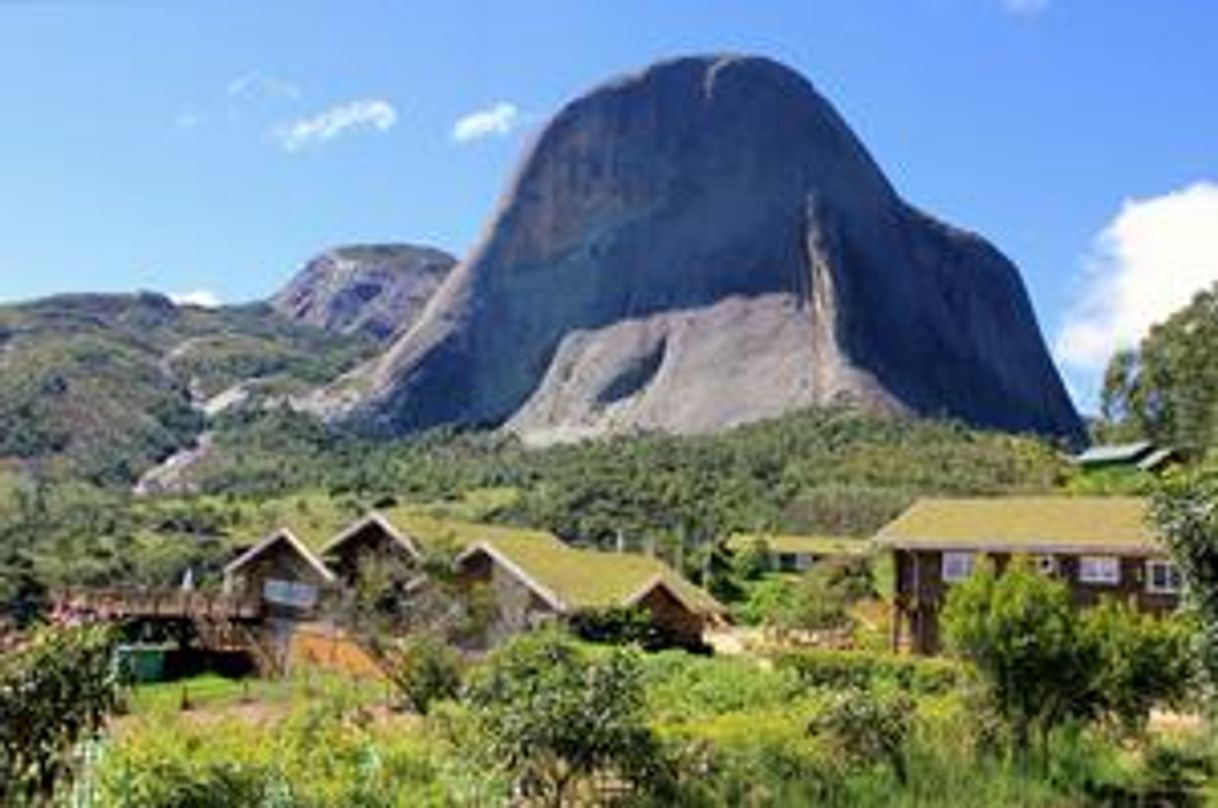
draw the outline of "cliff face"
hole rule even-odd
[[[418,318],[429,299],[457,261],[451,256],[434,248],[404,245],[365,245],[341,247],[327,252],[309,262],[270,302],[273,308],[292,319],[336,333],[365,335],[383,341],[404,330]]]
[[[633,430],[710,431],[804,407],[844,402],[889,411],[955,416],[974,424],[1078,438],[1082,428],[1045,347],[1015,267],[982,239],[938,223],[904,203],[836,112],[801,75],[764,58],[713,56],[668,61],[602,86],[562,108],[528,153],[479,247],[448,278],[419,322],[379,358],[313,401],[329,417],[377,431],[401,433],[443,424],[504,425],[535,442]]]

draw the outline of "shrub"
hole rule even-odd
[[[50,797],[59,783],[67,777],[71,752],[77,743],[100,730],[107,715],[117,706],[118,672],[114,657],[115,634],[107,628],[92,627],[62,629],[44,629],[34,634],[23,647],[0,658],[0,803],[7,804]]]
[[[963,669],[951,660],[901,656],[889,653],[809,649],[777,653],[773,658],[776,668],[794,671],[805,685],[833,689],[870,690],[878,686],[890,686],[918,695],[943,694],[955,688],[963,681]]]
[[[594,773],[608,770],[640,786],[655,787],[659,782],[659,749],[646,723],[645,698],[637,654],[618,648],[604,657],[590,657],[565,635],[550,631],[519,637],[493,653],[482,667],[476,669],[465,692],[466,702],[492,759],[504,766],[516,780],[517,790],[560,806],[572,788]]]
[[[910,732],[914,716],[914,703],[907,694],[899,692],[874,692],[854,690],[837,692],[810,723],[808,729],[812,735],[825,738],[848,766],[865,765],[879,760],[888,765],[903,787],[909,782],[905,752],[905,744]]]
[[[457,698],[461,685],[461,660],[457,653],[439,636],[430,632],[424,632],[415,635],[387,654],[386,673],[416,713],[426,715],[435,701]]]
[[[727,657],[699,657],[676,651],[668,651],[642,658],[643,677],[651,718],[663,721],[674,720],[679,721],[737,712],[786,707],[800,697],[806,689],[795,672],[786,669],[772,670],[763,669],[752,660]]]

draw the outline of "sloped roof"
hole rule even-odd
[[[418,558],[420,554],[419,549],[409,537],[400,532],[396,526],[388,519],[376,511],[358,520],[342,531],[326,544],[321,551],[322,556],[331,555],[343,545],[350,541],[370,527],[378,527],[397,544],[414,558]]]
[[[883,546],[912,549],[955,548],[1002,552],[1109,552],[1117,554],[1139,552],[1159,553],[1164,550],[1148,519],[1147,503],[1143,499],[1127,497],[1052,497],[1047,496],[962,499],[922,499],[878,533],[875,541]]]
[[[728,539],[727,546],[733,550],[742,550],[759,540],[765,542],[771,552],[784,553],[801,553],[820,556],[865,554],[871,547],[868,541],[856,538],[783,534],[776,535],[766,534],[735,534]]]
[[[1153,450],[1153,444],[1147,440],[1122,444],[1103,445],[1091,447],[1074,458],[1075,462],[1080,465],[1094,465],[1112,463],[1134,463]]]
[[[335,580],[335,574],[289,529],[279,529],[269,535],[225,566],[223,571],[226,576],[233,574],[279,543],[285,543],[325,580],[331,582]]]
[[[586,608],[602,608],[634,603],[657,585],[664,585],[692,611],[703,613],[722,613],[725,609],[711,595],[682,577],[660,560],[640,554],[603,552],[571,548],[550,534],[530,535],[503,535],[482,540],[466,551],[464,558],[482,551],[504,564],[554,606],[562,611]]]

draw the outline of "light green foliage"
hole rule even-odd
[[[110,745],[93,780],[96,803],[104,808],[169,808],[173,806],[282,806],[289,807],[356,805],[371,808],[399,808],[461,804],[492,804],[485,798],[499,790],[499,785],[487,780],[473,786],[481,798],[461,800],[463,785],[449,779],[448,772],[458,765],[444,739],[412,726],[384,726],[338,694],[315,697],[309,705],[297,707],[287,718],[259,724],[232,718],[207,723],[162,716],[135,722]]]
[[[984,679],[997,710],[1010,725],[1017,750],[1025,754],[1031,746],[1033,730],[1044,736],[1072,715],[1089,715],[1093,709],[1089,685],[1095,662],[1076,641],[1076,622],[1066,584],[1037,573],[1024,559],[1013,561],[1000,576],[987,562],[968,579],[952,587],[943,611],[943,630],[949,647],[974,664]]]
[[[951,590],[943,615],[948,645],[974,664],[984,680],[991,702],[1010,727],[1016,749],[1023,754],[1032,746],[1032,731],[1039,732],[1042,744],[1053,729],[1067,722],[1106,718],[1127,732],[1141,732],[1153,706],[1179,704],[1188,691],[1192,676],[1191,625],[1179,619],[1141,615],[1125,603],[1109,602],[1082,612],[1074,610],[1064,584],[1039,574],[1023,559],[1016,559],[1000,577],[988,565]]]
[[[1218,462],[1212,462],[1190,473],[1173,475],[1154,498],[1152,509],[1153,517],[1168,544],[1184,578],[1187,603],[1195,613],[1198,622],[1197,647],[1199,661],[1206,680],[1206,695],[1212,703],[1218,691]]]
[[[464,697],[492,759],[503,765],[522,791],[552,805],[563,805],[571,788],[578,788],[581,780],[597,772],[609,771],[641,787],[656,784],[659,750],[646,723],[645,696],[640,665],[636,653],[618,648],[602,656],[591,657],[560,632],[544,632],[521,636],[493,653],[482,667],[473,672]]]
[[[462,665],[458,654],[437,634],[430,632],[420,632],[400,643],[386,655],[386,673],[413,710],[420,715],[427,715],[435,702],[457,698],[461,685]]]
[[[31,636],[18,650],[0,656],[0,804],[14,805],[50,798],[70,775],[70,752],[76,744],[98,732],[117,701],[118,673],[113,656],[115,638],[109,629],[88,627],[65,629],[42,629]]]
[[[1079,615],[1078,644],[1096,661],[1091,672],[1090,690],[1100,712],[1109,717],[1128,733],[1142,733],[1154,707],[1183,707],[1194,680],[1194,659],[1190,648],[1195,628],[1190,622],[1178,617],[1158,618],[1137,611],[1126,603],[1110,600]]]
[[[649,714],[653,720],[664,723],[679,723],[734,713],[755,713],[767,710],[784,710],[805,695],[807,688],[792,671],[784,669],[765,669],[756,660],[743,658],[693,656],[678,650],[646,655],[642,660],[643,674]]]
[[[894,688],[920,695],[934,695],[950,692],[962,683],[965,674],[959,665],[950,660],[899,655],[886,652],[878,653],[809,649],[783,652],[774,655],[773,660],[776,669],[792,671],[805,686],[817,688],[863,690]]]

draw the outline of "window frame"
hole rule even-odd
[[[1177,595],[1181,593],[1183,586],[1182,576],[1179,567],[1169,559],[1159,558],[1154,558],[1146,560],[1146,592],[1155,594]],[[1169,578],[1174,572],[1175,584],[1166,586],[1157,585],[1155,581],[1155,568],[1168,570]]]
[[[969,551],[943,551],[940,563],[940,579],[946,583],[955,583],[965,580],[972,575],[976,567],[976,553]],[[956,572],[949,574],[949,569],[953,569],[954,565],[948,561],[960,562],[965,569],[963,574]]]
[[[1099,586],[1120,586],[1122,581],[1122,560],[1120,556],[1106,555],[1084,555],[1079,557],[1078,565],[1077,578],[1080,583]],[[1088,566],[1095,568],[1099,564],[1101,569],[1110,567],[1115,573],[1111,576],[1087,576]]]

